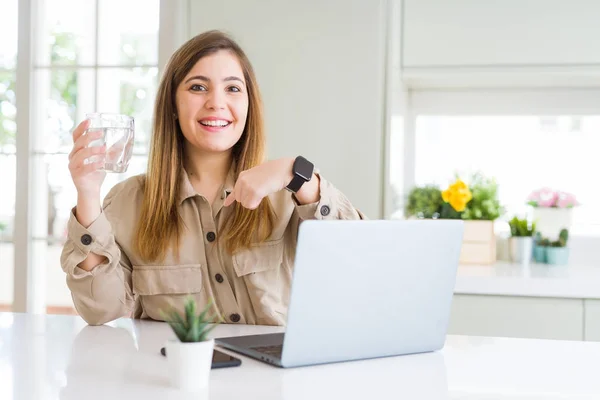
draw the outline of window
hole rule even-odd
[[[0,0],[0,10],[2,10],[3,22],[0,26],[0,74],[0,166],[1,176],[0,180],[3,193],[0,197],[0,311],[9,310],[13,301],[13,283],[14,247],[12,239],[13,233],[13,218],[15,210],[16,149],[15,140],[17,132],[16,121],[16,95],[15,91],[16,79],[17,32],[18,8],[17,0]]]
[[[487,176],[496,178],[499,185],[499,196],[509,215],[529,212],[525,203],[528,195],[532,190],[542,187],[549,187],[574,193],[582,204],[574,210],[574,217],[572,230],[573,234],[600,234],[600,211],[595,205],[600,195],[600,187],[596,184],[600,161],[595,154],[600,146],[600,115],[571,116],[567,115],[495,116],[461,116],[421,115],[416,118],[415,183],[421,185],[432,183],[445,187],[457,173],[466,176],[479,170]]]
[[[46,277],[45,293],[41,291],[33,295],[45,297],[49,312],[73,312],[71,298],[60,263],[60,255],[66,235],[66,224],[77,197],[68,169],[68,155],[72,147],[72,131],[90,112],[117,112],[134,116],[136,126],[136,137],[134,155],[127,174],[108,174],[102,188],[102,197],[118,182],[145,171],[154,99],[157,85],[158,59],[159,0],[83,0],[75,2],[67,0],[37,0],[33,8],[32,23],[34,35],[32,40],[33,54],[32,91],[35,95],[29,100],[32,117],[31,141],[33,145],[31,156],[33,206],[30,217],[32,225],[31,251],[34,268],[45,268],[42,272]]]

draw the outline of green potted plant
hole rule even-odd
[[[214,339],[207,336],[217,325],[212,323],[217,315],[209,316],[209,311],[212,306],[212,301],[198,314],[196,301],[190,296],[185,303],[183,316],[175,308],[162,315],[177,337],[169,340],[166,345],[166,353],[168,361],[171,384],[180,389],[193,392],[200,391],[208,387],[214,346]]]
[[[567,246],[568,242],[569,234],[568,230],[564,228],[560,231],[558,240],[551,242],[549,247],[546,248],[546,255],[548,264],[557,265],[565,265],[568,263],[569,253],[569,249]]]
[[[421,187],[415,187],[410,191],[405,208],[405,213],[406,217],[412,217],[430,219],[437,219],[440,215],[440,210],[443,204],[443,202],[440,189],[433,185],[428,185]]]
[[[530,261],[533,254],[533,237],[536,226],[535,222],[531,223],[526,219],[521,219],[515,216],[509,221],[511,235],[510,242],[510,247],[511,261],[526,264]]]
[[[499,201],[498,194],[498,186],[495,179],[486,177],[481,173],[474,173],[467,183],[458,177],[441,193],[444,204],[441,213],[441,218],[461,219],[465,221],[464,226],[463,242],[464,246],[461,251],[460,264],[489,265],[496,261],[496,239],[494,227],[494,222],[504,211]]]

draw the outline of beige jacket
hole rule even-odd
[[[172,306],[182,310],[184,301],[190,293],[203,309],[211,298],[217,313],[228,323],[275,325],[285,325],[299,221],[309,219],[364,219],[364,215],[353,207],[345,196],[320,175],[320,202],[299,206],[285,189],[269,196],[278,219],[268,242],[231,254],[227,251],[223,242],[216,240],[227,216],[234,207],[223,207],[223,201],[235,184],[231,171],[219,196],[212,206],[204,198],[195,192],[186,174],[182,176],[179,211],[186,225],[179,249],[179,263],[171,254],[161,263],[145,263],[132,248],[132,238],[142,201],[141,176],[133,177],[113,187],[104,200],[102,213],[87,229],[80,225],[72,212],[68,225],[68,237],[61,254],[61,265],[66,274],[76,310],[90,325],[102,324],[120,317],[148,318],[163,321],[160,310],[167,310]],[[77,266],[90,252],[105,256],[109,260],[88,272]]]

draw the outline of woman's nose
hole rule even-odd
[[[216,110],[225,108],[225,96],[224,94],[219,92],[220,91],[213,91],[209,93],[205,106],[210,109]]]

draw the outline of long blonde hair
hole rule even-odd
[[[171,245],[177,258],[180,239],[185,226],[178,211],[181,175],[184,169],[184,136],[175,117],[177,113],[175,97],[178,86],[193,67],[200,59],[221,50],[231,51],[238,59],[244,73],[249,99],[248,113],[245,127],[240,139],[233,147],[232,153],[235,164],[235,179],[237,180],[239,173],[261,164],[265,156],[265,136],[261,97],[253,69],[246,55],[236,42],[220,31],[209,31],[194,37],[181,46],[170,58],[159,85],[154,110],[153,133],[151,141],[147,172],[144,183],[144,195],[140,215],[132,245],[142,259],[149,261],[164,260]],[[256,210],[246,209],[236,202],[232,213],[224,225],[226,248],[232,253],[242,248],[247,247],[254,241],[264,241],[272,234],[274,213],[269,199],[265,198]]]

